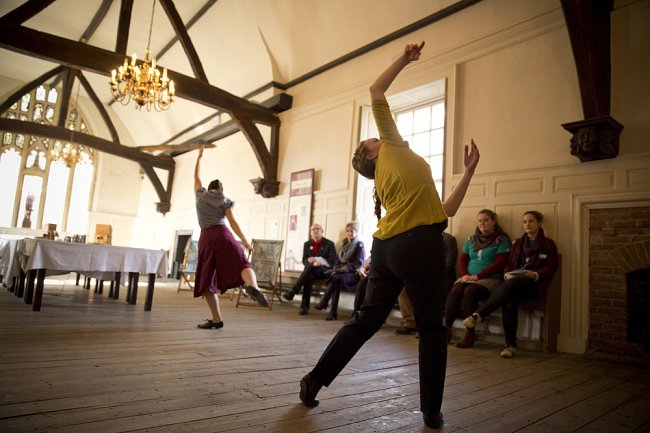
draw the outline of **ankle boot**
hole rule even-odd
[[[473,347],[475,338],[475,329],[473,328],[466,328],[465,333],[461,341],[455,344],[457,348],[469,348]]]

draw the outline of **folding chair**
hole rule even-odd
[[[193,241],[188,239],[185,249],[183,261],[179,270],[179,283],[177,291],[178,293],[182,290],[187,291],[193,291],[194,276],[195,276],[198,258],[198,241]],[[182,288],[185,283],[190,288]]]
[[[250,259],[252,266],[257,278],[258,285],[261,291],[269,295],[269,309],[272,309],[275,298],[282,303],[281,295],[281,267],[280,263],[284,240],[271,240],[253,239],[252,242],[253,253]],[[240,305],[255,306],[259,306],[258,303],[250,301],[241,301],[243,287],[239,287],[237,295],[236,308]]]

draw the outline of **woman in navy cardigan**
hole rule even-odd
[[[319,310],[326,309],[331,298],[332,303],[329,313],[326,317],[326,320],[337,320],[337,313],[338,303],[341,290],[350,291],[354,291],[359,280],[357,270],[362,267],[365,257],[365,248],[363,242],[357,237],[358,225],[356,222],[349,222],[346,226],[346,237],[340,250],[338,253],[336,263],[329,278],[326,291],[321,301],[315,308]]]

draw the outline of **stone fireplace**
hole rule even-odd
[[[608,208],[590,209],[589,214],[589,338],[587,354],[592,356],[605,357],[650,363],[650,338],[648,326],[650,318],[648,288],[650,284],[648,277],[650,270],[650,206],[640,207]]]

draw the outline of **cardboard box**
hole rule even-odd
[[[94,242],[100,244],[105,244],[112,245],[112,226],[104,224],[96,224]]]

